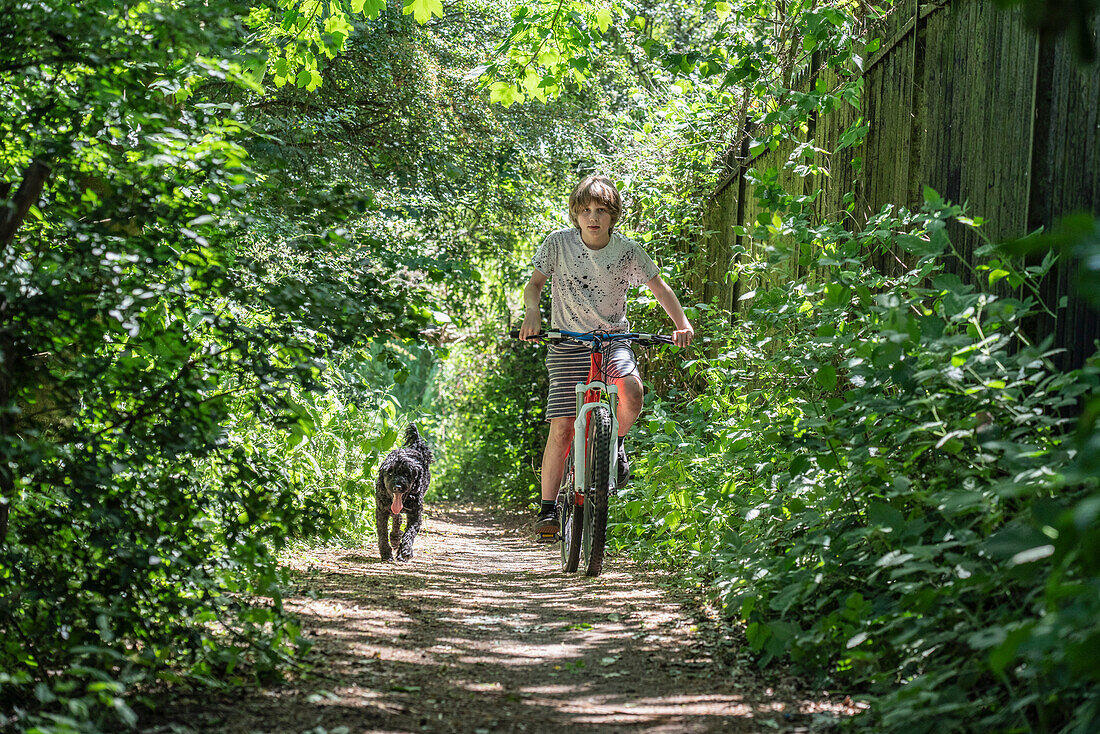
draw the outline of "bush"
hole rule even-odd
[[[438,478],[433,484],[433,492],[441,496],[520,503],[537,500],[539,496],[539,469],[546,432],[544,425],[546,378],[543,362],[544,350],[500,334],[498,325],[490,324],[479,334],[452,348],[449,358],[435,385],[442,415],[436,433],[442,448],[437,466]]]
[[[999,295],[943,272],[952,249],[943,226],[962,212],[933,197],[921,213],[882,214],[855,237],[840,233],[819,251],[816,273],[758,292],[750,311],[725,333],[725,346],[689,368],[706,371],[708,386],[686,409],[656,403],[639,439],[650,451],[638,464],[642,477],[617,506],[618,542],[646,554],[692,560],[690,573],[714,590],[733,619],[740,619],[762,665],[781,658],[817,683],[865,692],[874,704],[856,723],[878,731],[1087,729],[1097,712],[1096,665],[1084,651],[1097,640],[1085,619],[1095,613],[1097,518],[1099,499],[1095,475],[1081,470],[1068,418],[1097,382],[1095,368],[1060,374],[1051,363],[1050,341],[1030,341],[1023,326],[1044,307],[1034,297],[1034,283],[1054,261],[1024,269],[990,247],[974,275],[991,283],[1010,278],[1017,290]],[[912,263],[892,276],[868,267],[864,251],[888,245]]]

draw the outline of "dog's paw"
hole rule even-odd
[[[413,555],[413,551],[411,547],[401,547],[397,552],[396,556],[396,560],[401,561],[407,561],[411,559]]]

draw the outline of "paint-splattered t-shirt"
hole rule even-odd
[[[577,229],[571,228],[552,232],[539,247],[532,261],[535,268],[551,279],[551,328],[579,332],[598,330],[621,333],[630,329],[626,316],[626,297],[629,289],[646,283],[659,273],[657,266],[639,244],[616,233],[612,233],[609,243],[598,251],[585,246]]]

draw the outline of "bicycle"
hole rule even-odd
[[[609,499],[617,490],[612,458],[616,455],[618,386],[600,378],[615,379],[626,375],[608,375],[603,369],[601,347],[621,340],[648,346],[660,343],[675,344],[671,337],[636,332],[622,333],[591,332],[581,333],[558,330],[534,335],[531,340],[553,343],[576,343],[588,347],[591,353],[588,377],[575,386],[577,406],[572,446],[565,459],[566,467],[557,498],[560,531],[555,535],[545,534],[539,540],[560,543],[562,571],[573,574],[582,565],[587,576],[597,576],[601,573],[604,556]],[[518,337],[518,331],[512,331],[512,337]]]

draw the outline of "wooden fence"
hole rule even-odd
[[[705,228],[712,233],[703,245],[707,266],[697,272],[692,289],[706,301],[735,311],[740,295],[757,284],[728,282],[735,245],[743,245],[751,258],[762,257],[761,243],[734,233],[735,225],[752,225],[763,212],[744,173],[750,170],[778,169],[780,183],[795,194],[823,191],[814,204],[816,217],[860,225],[887,204],[918,206],[928,185],[949,201],[967,203],[969,213],[987,220],[981,230],[993,241],[1014,239],[1042,227],[1049,229],[1065,215],[1081,210],[1100,214],[1100,66],[1079,64],[1066,40],[1042,38],[1025,26],[1019,12],[1002,10],[988,0],[946,0],[930,3],[901,0],[886,22],[882,46],[864,65],[861,111],[848,106],[810,122],[809,136],[822,148],[833,151],[842,133],[862,115],[871,126],[862,146],[844,149],[830,158],[830,177],[798,177],[784,166],[790,151],[781,149],[749,159],[743,149],[729,176],[715,189]],[[1044,298],[1053,308],[1065,295],[1067,302],[1053,325],[1057,344],[1067,350],[1066,364],[1079,365],[1100,337],[1100,319],[1075,293],[1073,263],[1065,263],[1044,283]],[[970,258],[981,238],[969,228],[955,227],[950,233],[963,258]],[[951,265],[965,280],[971,277],[963,262]],[[855,212],[846,213],[846,193],[854,193]],[[863,159],[857,171],[851,164],[855,155]],[[810,89],[818,79],[811,75],[806,84]]]

